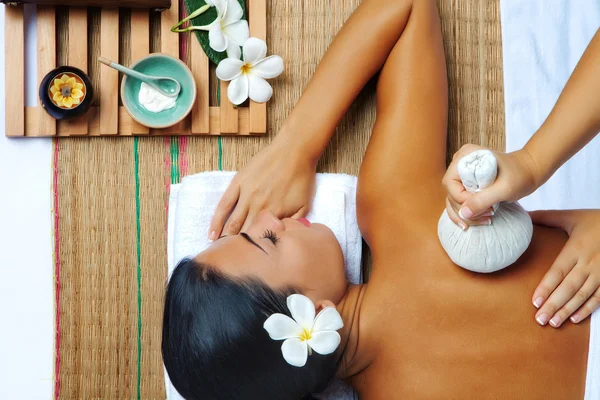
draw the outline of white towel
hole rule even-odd
[[[169,276],[180,260],[186,257],[194,256],[208,247],[210,243],[207,238],[210,221],[222,195],[229,185],[235,174],[234,172],[207,172],[184,178],[181,184],[172,186],[169,202],[168,233],[168,258]],[[317,188],[311,211],[307,217],[311,221],[325,224],[333,231],[343,251],[347,278],[352,283],[362,283],[361,261],[362,242],[356,216],[356,191],[357,177],[339,174],[317,174]],[[333,383],[320,398],[326,400],[351,400],[359,398],[352,389],[338,381]],[[181,400],[182,398],[174,388],[165,372],[167,400]]]
[[[503,41],[507,152],[517,150],[524,145],[541,125],[550,112],[564,86],[592,37],[600,26],[600,0],[550,0],[543,1],[501,0],[501,17]],[[596,137],[590,144],[568,162],[544,185],[531,195],[520,201],[526,209],[600,208],[600,137]],[[586,384],[585,400],[600,400],[600,312],[596,311],[592,316]]]

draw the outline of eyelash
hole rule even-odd
[[[276,233],[270,230],[266,230],[263,234],[263,239],[269,239],[275,246],[280,239],[276,234]]]

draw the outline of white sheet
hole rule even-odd
[[[51,211],[51,139],[9,139],[5,137],[4,6],[0,5],[0,322],[0,399],[52,399],[53,379],[53,355],[54,337],[52,231],[53,227]],[[25,73],[35,81],[36,72],[35,35],[29,34],[27,58],[29,62]],[[33,83],[26,88],[26,105],[36,105],[36,87]],[[29,13],[26,25],[30,32],[36,32],[35,16]]]
[[[506,139],[507,151],[513,151],[521,148],[542,124],[554,105],[561,91],[592,37],[600,25],[600,0],[501,0],[501,16],[503,43],[506,122]],[[519,202],[527,209],[600,208],[600,137],[596,137],[590,144],[568,162],[544,185],[531,195]]]

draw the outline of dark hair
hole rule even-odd
[[[271,340],[263,326],[267,318],[275,312],[291,316],[286,304],[288,295],[299,292],[291,287],[276,291],[258,279],[232,279],[213,268],[190,259],[183,259],[176,267],[167,286],[163,321],[162,344],[162,355],[167,372],[175,388],[186,400],[218,400],[222,399],[265,400],[289,400],[311,399],[310,393],[322,391],[333,377],[337,368],[336,355],[323,356],[313,352],[304,367],[300,368],[287,364],[281,353],[282,342]]]

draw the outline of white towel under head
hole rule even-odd
[[[171,186],[171,192],[169,202],[168,231],[168,267],[170,276],[174,268],[181,259],[195,256],[210,245],[208,238],[209,225],[219,200],[233,179],[235,172],[207,172],[184,178],[181,184]],[[317,174],[316,184],[317,188],[308,218],[312,222],[323,223],[333,231],[343,251],[347,278],[352,283],[362,283],[361,262],[362,242],[356,216],[356,177],[342,174]],[[353,400],[359,398],[354,391],[340,381],[336,381],[321,395],[316,397],[325,400]],[[172,385],[165,370],[166,393],[168,400],[181,400],[182,398]]]

